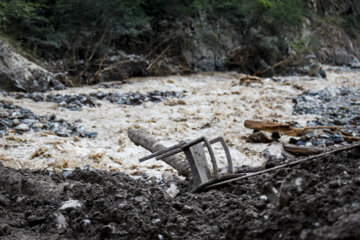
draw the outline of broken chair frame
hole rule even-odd
[[[206,137],[202,136],[202,137],[189,141],[182,141],[177,144],[170,147],[166,149],[158,151],[140,159],[139,158],[140,163],[155,157],[156,160],[160,160],[183,151],[189,163],[191,169],[194,188],[193,191],[200,191],[201,189],[214,183],[217,183],[227,179],[239,176],[238,174],[233,174],[233,165],[229,149],[223,137],[218,137],[209,141]],[[228,174],[220,176],[218,167],[213,149],[211,145],[219,142],[222,146],[226,156],[228,167]],[[211,174],[207,163],[207,159],[204,150],[205,146],[206,147],[210,156],[210,160],[212,167],[212,172]]]

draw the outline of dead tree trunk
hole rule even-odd
[[[128,132],[128,137],[129,137],[131,141],[133,141],[135,145],[139,145],[143,147],[153,153],[168,148],[161,144],[154,138],[148,134],[146,132],[144,129],[134,130],[136,129],[129,129]],[[178,174],[187,177],[189,177],[191,172],[190,167],[187,161],[182,158],[178,156],[171,156],[163,159],[161,160],[163,161],[171,166],[178,171]]]

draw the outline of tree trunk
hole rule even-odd
[[[136,129],[129,129],[128,132],[128,137],[129,137],[131,141],[133,141],[135,145],[139,145],[150,151],[152,153],[168,148],[161,144],[154,138],[148,134],[146,132],[144,129],[134,130]],[[178,174],[187,177],[189,177],[191,172],[190,167],[187,161],[180,157],[173,155],[175,156],[170,156],[163,159],[161,160],[163,161],[178,171]]]

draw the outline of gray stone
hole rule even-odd
[[[356,57],[355,56],[350,64],[350,67],[355,68],[360,68],[360,62],[358,58]]]
[[[342,66],[350,66],[353,61],[354,58],[355,57],[345,52],[339,52],[341,51],[337,52],[336,51],[334,58],[335,62],[335,65]]]
[[[35,63],[30,61],[15,51],[6,41],[0,40],[0,90],[10,91],[39,92],[45,91],[51,89],[63,89],[65,85],[63,85],[55,79],[53,74]]]
[[[15,128],[16,131],[19,131],[23,132],[31,130],[30,129],[30,127],[26,124],[22,123],[17,126]]]
[[[319,63],[315,63],[311,65],[309,69],[309,76],[314,77],[322,78],[326,78],[326,73]]]
[[[20,124],[20,120],[16,119],[14,119],[13,122],[13,126],[16,126]]]

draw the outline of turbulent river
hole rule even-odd
[[[55,91],[49,93],[71,94],[88,94],[100,91],[104,93],[124,93],[134,92],[147,93],[155,90],[185,92],[184,98],[170,98],[162,102],[146,102],[137,106],[113,104],[107,101],[98,101],[99,107],[85,107],[80,111],[74,111],[58,108],[58,104],[47,102],[35,102],[30,99],[17,99],[0,94],[0,99],[28,109],[39,115],[54,115],[69,122],[81,121],[81,125],[91,131],[98,133],[96,138],[61,137],[45,131],[29,131],[22,134],[9,133],[0,139],[0,160],[4,165],[16,168],[47,169],[54,171],[88,167],[99,169],[124,172],[136,178],[146,175],[160,178],[166,172],[177,174],[171,167],[160,161],[151,160],[140,164],[138,159],[149,154],[146,150],[133,144],[127,137],[127,129],[132,128],[143,128],[168,147],[182,140],[205,136],[211,139],[222,135],[230,148],[231,155],[236,166],[246,165],[255,166],[263,164],[262,152],[267,149],[274,155],[281,154],[282,142],[288,139],[283,136],[280,141],[267,144],[246,143],[245,138],[253,131],[244,127],[245,119],[262,120],[276,120],[284,122],[294,121],[305,127],[308,121],[315,119],[318,115],[293,115],[293,98],[307,90],[342,87],[358,87],[360,79],[359,72],[342,68],[326,67],[327,78],[323,79],[300,76],[265,78],[258,81],[244,83],[240,81],[241,74],[233,73],[205,73],[186,76],[153,77],[143,78],[132,78],[118,88],[103,88],[99,86],[92,86]],[[215,152],[220,166],[226,166],[225,156],[220,145],[215,147]]]

